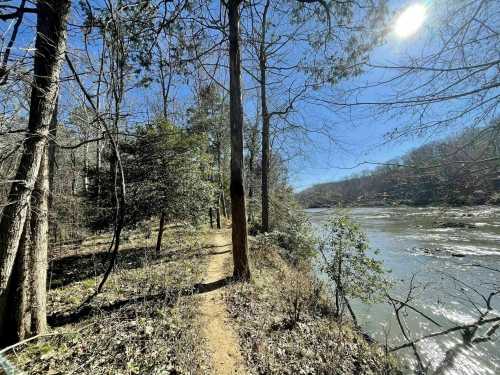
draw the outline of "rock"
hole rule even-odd
[[[451,221],[441,222],[435,221],[437,222],[434,222],[438,228],[457,228],[472,229],[477,227],[473,224],[471,223],[457,222]]]

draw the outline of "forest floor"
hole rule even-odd
[[[82,302],[93,292],[100,281],[107,265],[110,233],[97,234],[89,237],[77,247],[52,249],[50,256],[48,302],[48,321],[51,327],[48,335],[12,348],[5,353],[9,362],[17,369],[26,374],[148,374],[156,375],[177,374],[244,374],[237,336],[231,329],[222,292],[230,280],[224,264],[231,259],[230,233],[227,229],[216,231],[184,225],[170,225],[165,229],[161,253],[156,254],[154,248],[158,227],[149,222],[141,227],[125,232],[116,266],[102,292],[93,299],[91,303],[82,307]]]
[[[102,293],[82,308],[81,303],[95,290],[106,268],[111,233],[91,236],[76,248],[53,249],[50,256],[48,303],[48,321],[51,327],[49,334],[16,346],[3,353],[12,365],[26,374],[103,374],[193,375],[266,374],[298,374],[321,373],[349,375],[358,374],[397,374],[395,363],[378,345],[369,343],[348,321],[338,320],[331,308],[328,289],[315,278],[310,265],[295,265],[288,260],[287,251],[272,244],[263,237],[251,238],[249,252],[253,280],[248,283],[232,283],[230,278],[232,265],[230,229],[211,230],[183,225],[168,225],[165,231],[160,254],[154,252],[157,228],[149,223],[125,233],[117,264]]]

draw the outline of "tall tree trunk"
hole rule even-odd
[[[77,165],[76,156],[74,151],[71,152],[72,170],[72,177],[71,188],[72,194],[74,197],[77,193],[77,173],[78,175],[77,169],[78,169]]]
[[[240,0],[229,0],[226,4],[228,11],[229,35],[229,56],[230,78],[230,114],[231,136],[231,181],[230,185],[232,218],[232,236],[234,269],[233,274],[233,278],[241,280],[250,280],[250,272],[247,255],[248,248],[247,237],[247,227],[243,170],[243,112],[241,98],[241,63],[239,39],[239,12]]]
[[[39,171],[46,144],[49,131],[49,126],[55,106],[59,84],[59,77],[61,62],[65,52],[66,44],[66,25],[70,7],[70,0],[37,1],[37,35],[35,45],[36,51],[34,59],[34,77],[31,95],[30,112],[27,132],[23,152],[14,182],[11,187],[8,199],[11,203],[4,210],[0,222],[0,325],[4,321],[2,312],[7,311],[6,306],[1,306],[3,302],[11,304],[2,297],[8,292],[8,287],[27,215],[27,210]],[[5,330],[0,326],[0,342],[11,339],[4,334]]]
[[[48,147],[46,147],[31,200],[31,250],[30,254],[31,266],[31,316],[32,326],[31,333],[35,335],[42,334],[47,330],[46,309],[46,286],[48,259],[48,215],[49,175]]]
[[[33,292],[31,288],[32,274],[31,266],[33,265],[30,250],[31,245],[30,230],[30,221],[26,220],[23,234],[15,264],[14,277],[13,285],[16,285],[13,291],[16,295],[12,300],[17,302],[15,312],[16,341],[25,339],[33,334],[31,325],[32,301]],[[32,212],[31,206],[28,210],[30,216]]]
[[[29,257],[30,237],[30,221],[26,220],[22,234],[11,277],[8,284],[8,291],[2,298],[2,306],[7,300],[8,306],[7,310],[2,312],[1,335],[0,347],[6,346],[29,337],[31,326],[30,318],[29,267],[30,261]],[[30,210],[28,207],[28,217]]]
[[[49,210],[53,208],[53,193],[55,172],[56,160],[56,156],[57,146],[55,141],[57,137],[58,106],[58,100],[56,97],[56,102],[51,119],[49,126],[48,154],[48,179],[49,187],[48,206]]]
[[[224,187],[222,186],[221,185],[219,197],[220,203],[220,207],[222,211],[224,217],[227,219],[228,217],[226,205],[226,203],[224,191]]]
[[[101,171],[102,153],[102,146],[100,141],[97,141],[96,150],[96,195],[97,205],[99,205],[100,198],[101,194],[101,177],[100,175]]]
[[[172,81],[172,68],[171,63],[167,64],[169,68],[168,77],[167,79],[164,67],[165,69],[165,61],[163,60],[163,56],[161,47],[157,44],[159,55],[159,67],[160,79],[162,95],[162,110],[164,119],[168,119],[168,101],[170,89]]]
[[[270,159],[270,115],[267,108],[266,65],[266,60],[265,41],[266,31],[267,13],[270,3],[268,0],[265,6],[262,19],[261,32],[262,34],[259,49],[260,88],[261,90],[262,124],[262,173],[261,198],[262,232],[269,232],[269,181]]]
[[[254,186],[254,182],[255,162],[257,151],[257,134],[258,130],[257,125],[254,128],[250,129],[251,133],[251,137],[247,144],[248,154],[248,173],[247,177],[248,193],[248,223],[255,223],[255,217]]]
[[[29,252],[30,246],[30,221],[26,220],[24,224],[23,234],[19,243],[19,248],[16,257],[8,291],[7,298],[12,307],[8,309],[7,313],[1,318],[5,319],[3,326],[5,329],[5,334],[13,339],[2,343],[6,345],[23,340],[29,337],[31,333],[30,306],[30,256]],[[28,218],[31,211],[28,207]]]
[[[165,214],[166,213],[162,212],[160,218],[158,236],[157,235],[156,254],[158,255],[160,253],[161,249],[162,238],[164,229],[165,218]]]

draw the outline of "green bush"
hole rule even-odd
[[[348,297],[357,298],[366,303],[378,301],[386,287],[387,281],[384,277],[384,270],[381,262],[374,259],[367,255],[369,243],[365,233],[361,230],[359,225],[351,220],[346,214],[341,213],[332,216],[323,227],[322,236],[319,246],[319,250],[322,256],[322,270],[331,280],[335,287],[335,297],[337,310],[340,315],[345,305],[350,309]]]
[[[284,256],[293,263],[298,263],[299,261],[308,259],[312,257],[316,254],[316,248],[317,240],[311,228],[311,225],[307,217],[302,212],[298,211],[288,217],[288,228],[283,227],[270,233],[260,234],[256,236],[258,242],[264,247],[271,244],[280,247]]]

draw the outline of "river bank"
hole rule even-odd
[[[371,341],[357,329],[347,317],[340,319],[336,316],[334,304],[329,288],[317,278],[310,263],[291,265],[286,258],[286,251],[267,241],[262,241],[262,237],[253,241],[249,254],[252,266],[253,282],[245,284],[234,284],[226,291],[226,299],[229,312],[239,333],[241,349],[246,361],[249,374],[331,374],[346,375],[369,374],[400,374],[400,364],[396,361],[396,357],[385,352],[383,346]]]

